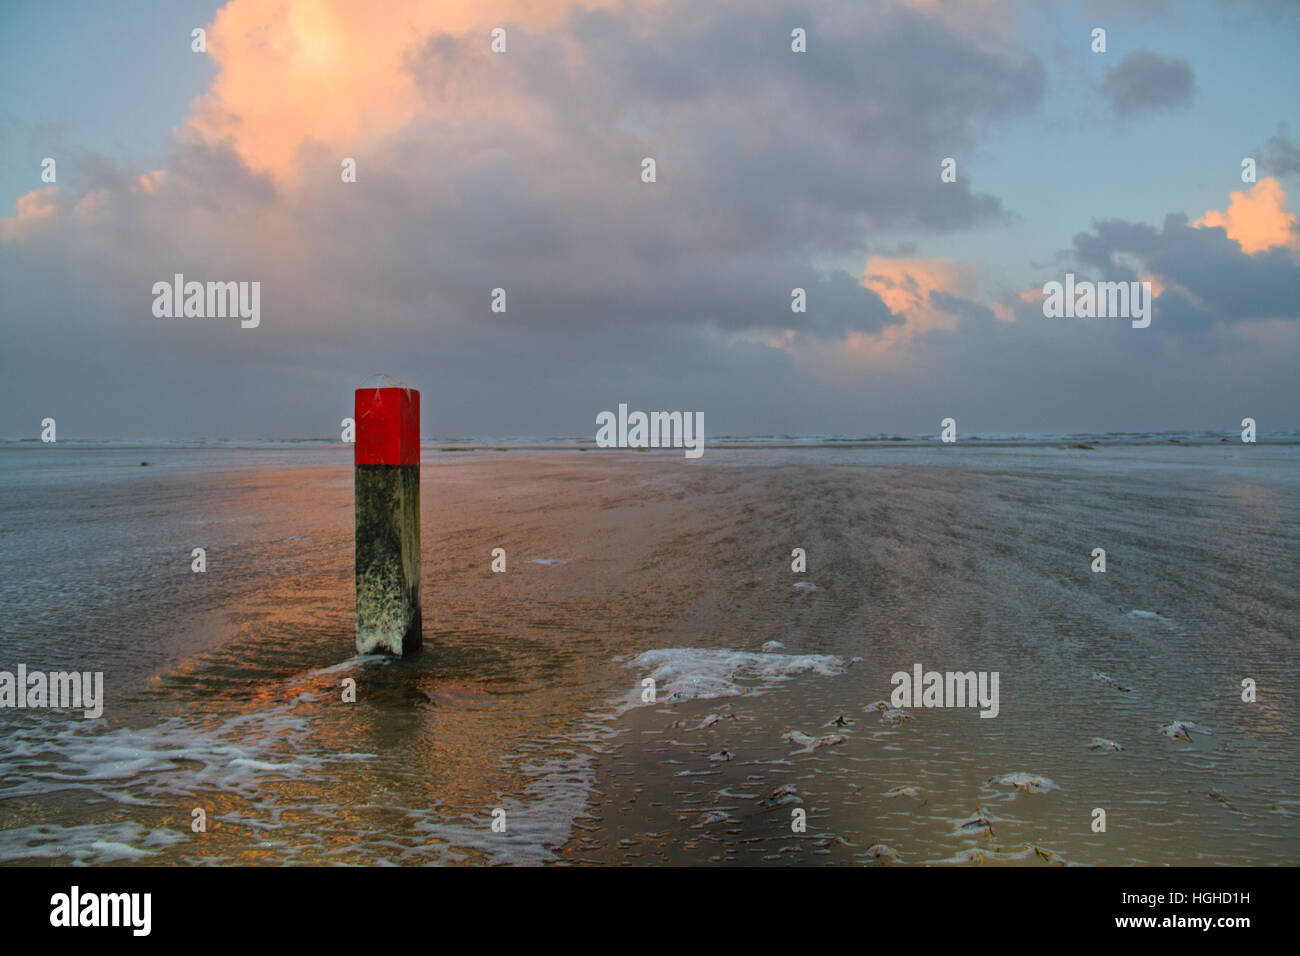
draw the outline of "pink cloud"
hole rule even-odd
[[[1278,179],[1269,177],[1259,181],[1248,191],[1231,192],[1229,207],[1226,212],[1209,211],[1192,225],[1200,228],[1217,227],[1225,229],[1229,237],[1240,244],[1244,252],[1250,254],[1281,246],[1300,251],[1300,236],[1297,232],[1297,215],[1286,211],[1286,193]]]

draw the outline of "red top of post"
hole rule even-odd
[[[355,465],[418,465],[420,461],[420,407],[418,390],[404,387],[358,388],[355,393]]]

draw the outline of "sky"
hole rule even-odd
[[[1300,430],[1300,222],[1296,215],[1300,185],[1300,4],[1267,0],[874,0],[791,3],[768,0],[450,0],[445,3],[271,0],[69,3],[5,3],[0,14],[0,438],[38,438],[48,416],[62,439],[337,437],[356,387],[384,372],[421,389],[424,436],[592,436],[601,410],[703,411],[706,435],[933,434],[949,416],[964,434],[1209,429],[1233,433],[1251,416],[1262,432]],[[1042,288],[1070,273],[1080,280],[1149,282],[1154,298],[1149,328],[1121,318],[1047,318]],[[259,283],[259,319],[157,315],[155,284],[185,281]],[[793,289],[805,289],[806,312],[791,311]]]

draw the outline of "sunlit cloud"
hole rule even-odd
[[[16,199],[15,214],[0,221],[0,237],[9,240],[19,240],[27,238],[46,224],[52,222],[59,212],[63,194],[57,186],[46,186],[32,191]]]
[[[1259,180],[1249,191],[1236,191],[1231,193],[1229,206],[1226,212],[1209,211],[1192,225],[1202,228],[1221,228],[1249,254],[1280,246],[1300,251],[1300,235],[1297,231],[1297,215],[1286,210],[1287,194],[1278,179],[1270,177]]]
[[[932,299],[932,293],[941,292],[964,298],[978,294],[979,285],[975,269],[971,264],[942,259],[872,257],[867,262],[861,277],[861,284],[877,293],[892,312],[904,316],[906,322],[900,326],[891,326],[872,338],[891,346],[916,335],[938,329],[953,330],[957,324],[956,316],[935,306]]]
[[[349,152],[392,133],[432,107],[422,94],[412,65],[433,37],[481,34],[481,56],[489,56],[490,30],[499,26],[508,28],[541,29],[552,26],[576,6],[597,7],[607,3],[566,0],[515,0],[487,5],[476,0],[446,0],[433,4],[419,0],[391,0],[378,4],[360,4],[343,0],[234,0],[220,11],[208,32],[208,48],[219,69],[210,92],[196,102],[191,127],[213,141],[228,141],[249,168],[285,179],[294,177],[298,151],[306,140]]]

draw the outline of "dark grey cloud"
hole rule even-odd
[[[1290,139],[1288,125],[1284,122],[1279,124],[1277,132],[1264,143],[1263,147],[1257,150],[1258,164],[1257,174],[1261,176],[1287,176],[1300,170],[1300,144]]]
[[[1166,58],[1150,50],[1138,50],[1126,54],[1118,65],[1107,68],[1101,87],[1102,93],[1116,117],[1124,118],[1187,106],[1192,102],[1196,90],[1195,75],[1190,63],[1184,58]]]
[[[1173,284],[1155,303],[1152,326],[1162,331],[1199,332],[1216,323],[1231,324],[1250,319],[1300,319],[1300,265],[1287,248],[1279,247],[1248,254],[1220,228],[1193,228],[1184,214],[1170,214],[1159,229],[1149,225],[1113,220],[1095,224],[1092,231],[1075,236],[1071,252],[1073,260],[1086,271],[1079,274],[1100,281],[1133,281],[1142,277],[1134,262],[1142,266],[1141,273],[1152,273]]]
[[[1132,20],[1140,22],[1162,20],[1180,20],[1187,22],[1205,18],[1207,12],[1217,10],[1224,11],[1234,15],[1245,15],[1272,22],[1281,21],[1291,27],[1300,15],[1300,6],[1292,0],[1218,0],[1214,3],[1191,3],[1182,0],[1082,0],[1078,8],[1085,18],[1107,18],[1110,23]],[[1018,0],[1021,4],[1032,7],[1044,7],[1059,6],[1061,0]],[[1097,22],[1101,27],[1108,24]]]
[[[998,321],[993,311],[987,306],[972,300],[937,290],[932,290],[929,295],[930,301],[936,308],[962,318],[968,327],[977,326],[992,327]]]

